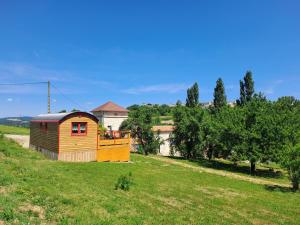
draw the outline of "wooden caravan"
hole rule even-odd
[[[96,161],[98,136],[98,119],[94,116],[85,112],[75,112],[71,113],[43,114],[33,118],[30,124],[30,147],[39,151],[40,151],[47,156],[52,159],[66,161],[75,161],[79,162],[92,161]]]
[[[108,131],[106,132],[99,132],[98,150],[97,153],[97,161],[103,162],[104,161],[129,161],[130,159],[130,147],[131,141],[129,132],[121,131]]]

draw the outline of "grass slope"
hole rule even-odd
[[[0,125],[0,133],[9,134],[16,134],[25,135],[29,135],[29,131],[30,132],[28,128],[21,127],[9,126],[4,125]]]
[[[0,224],[4,222],[8,224],[37,224],[41,223],[52,224],[300,224],[300,193],[294,193],[287,190],[268,190],[264,186],[211,174],[195,172],[188,168],[166,163],[140,155],[132,155],[132,163],[68,163],[48,160],[36,152],[24,149],[12,142],[0,137]],[[119,176],[131,172],[133,173],[134,184],[129,192],[114,190],[114,186]]]

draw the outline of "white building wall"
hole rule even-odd
[[[109,128],[107,127],[111,126],[112,130],[119,130],[119,128],[123,121],[127,119],[126,118],[114,117],[105,117],[103,118],[104,120],[103,124],[105,128]]]
[[[160,147],[159,154],[163,156],[171,156],[171,150],[170,139],[169,141],[170,137],[171,132],[172,133],[171,131],[167,132],[166,131],[164,132],[160,132],[159,137],[160,135],[161,140],[165,141],[164,142],[164,143],[160,145]],[[180,156],[180,153],[176,152],[174,156]]]
[[[160,136],[160,137],[164,142],[160,147],[159,154],[164,156],[168,156],[172,155],[170,153],[171,151],[169,139],[170,132],[161,132],[159,136]]]
[[[119,128],[123,121],[127,119],[128,117],[128,113],[124,112],[94,112],[93,114],[99,119],[99,123],[100,123],[106,128],[108,128],[110,125],[112,128],[112,130],[119,130]]]

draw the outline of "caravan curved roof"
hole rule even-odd
[[[88,117],[95,121],[96,122],[98,122],[98,119],[93,115],[89,113],[85,112],[71,112],[67,113],[56,113],[42,114],[38,115],[31,120],[31,122],[61,122],[68,118],[75,116],[83,116]]]

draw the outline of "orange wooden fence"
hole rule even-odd
[[[107,132],[99,132],[98,138],[97,161],[101,162],[108,161],[129,161],[130,159],[130,144],[131,146],[130,132],[118,131],[111,131]]]

